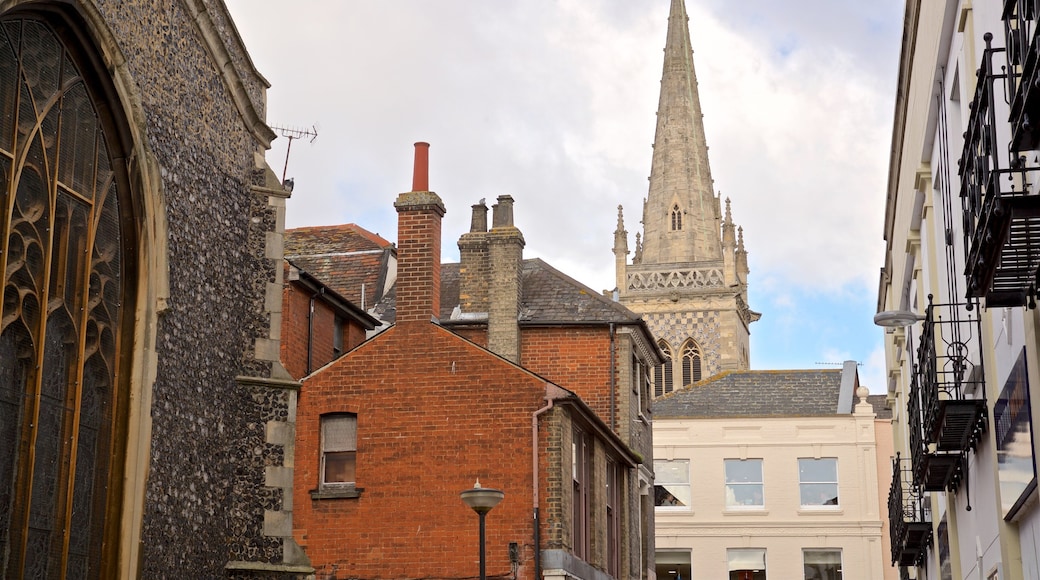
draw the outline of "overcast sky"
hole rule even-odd
[[[615,286],[612,247],[618,204],[623,204],[632,248],[647,189],[669,0],[296,0],[225,0],[258,70],[270,81],[268,124],[317,130],[315,142],[295,141],[287,168],[296,185],[287,211],[287,227],[353,222],[396,241],[395,195],[411,188],[412,143],[430,141],[430,186],[445,202],[443,259],[457,261],[457,237],[467,230],[471,204],[508,193],[516,199],[515,222],[526,238],[525,257],[539,257],[598,291]],[[734,221],[743,227],[750,265],[750,306],[764,315],[752,328],[752,368],[834,368],[845,359],[859,360],[861,381],[877,393],[884,392],[882,334],[872,323],[883,256],[882,221],[903,9],[902,0],[686,0],[715,190],[732,199]],[[281,175],[287,142],[279,138],[267,157]]]

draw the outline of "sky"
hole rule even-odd
[[[615,287],[612,247],[620,204],[633,248],[651,163],[669,0],[296,0],[225,0],[258,71],[269,81],[267,122],[273,126],[317,131],[316,140],[294,140],[286,173],[296,184],[287,208],[286,227],[354,223],[396,241],[395,196],[410,189],[414,141],[430,142],[430,186],[445,202],[443,260],[458,261],[457,238],[468,229],[471,204],[509,194],[515,199],[514,221],[526,238],[525,258],[539,257],[597,291]],[[884,250],[883,214],[903,12],[903,0],[686,0],[715,191],[732,200],[733,220],[742,227],[749,256],[749,305],[764,316],[750,327],[752,369],[837,369],[844,360],[858,360],[861,382],[875,393],[885,393],[882,331],[872,323]],[[277,138],[266,158],[279,176],[285,166],[288,139]]]

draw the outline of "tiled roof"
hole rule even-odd
[[[888,401],[887,395],[869,395],[866,400],[874,407],[874,411],[877,419],[893,419],[893,410]]]
[[[285,238],[285,258],[355,304],[368,306],[380,299],[390,255],[395,251],[392,244],[378,235],[368,231],[355,224],[309,227],[286,230]],[[361,294],[362,286],[365,290],[363,300]]]
[[[836,414],[843,373],[837,369],[813,370],[735,371],[722,373],[655,399],[652,408],[654,418],[758,417],[775,416],[823,416]]]
[[[338,254],[371,250],[380,250],[390,247],[392,243],[373,233],[355,224],[347,224],[296,228],[287,230],[285,240],[285,253],[287,257],[293,255],[307,255]]]
[[[525,259],[521,274],[520,324],[584,323],[639,323],[640,317],[624,306],[607,298],[576,280],[559,271],[540,259]],[[447,263],[441,265],[441,289],[440,320],[443,325],[453,324],[452,314],[459,302],[460,275],[458,263]],[[375,314],[385,321],[393,323],[395,312],[393,303],[395,295],[392,289],[376,307]]]

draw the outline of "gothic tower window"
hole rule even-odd
[[[683,386],[700,381],[702,377],[701,356],[700,347],[691,339],[686,342],[682,351],[682,366]]]
[[[655,398],[673,391],[672,350],[665,340],[659,340],[658,345],[664,356],[662,364],[656,366],[654,371],[655,391]]]
[[[678,205],[679,204],[674,204],[671,213],[671,228],[674,232],[682,229],[682,213]]]
[[[80,25],[45,7],[41,13],[13,12],[0,19],[0,278],[3,282],[3,300],[0,304],[0,551],[0,576],[34,578],[111,578],[120,517],[122,468],[125,455],[125,424],[134,303],[133,234],[126,140],[114,116],[120,108],[102,62],[79,33]]]

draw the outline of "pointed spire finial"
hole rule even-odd
[[[716,197],[708,159],[708,149],[705,137],[686,8],[683,0],[672,0],[669,14],[649,188],[643,223],[644,260],[648,263],[665,263],[721,260],[723,256],[722,240],[718,233],[721,201]],[[670,218],[675,199],[684,211],[683,224],[677,228]]]
[[[628,252],[627,233],[624,227],[623,218],[623,210],[622,205],[618,205],[618,214],[617,227],[614,233],[615,237],[613,249],[615,256],[618,257],[627,256]]]

